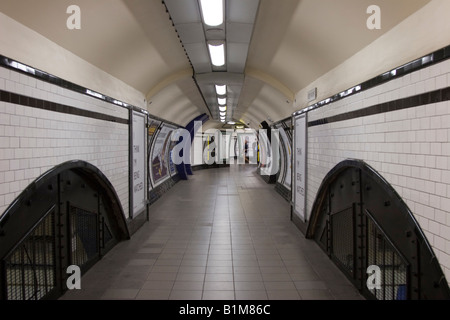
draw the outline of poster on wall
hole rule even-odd
[[[284,122],[279,128],[281,137],[281,143],[284,147],[284,149],[286,153],[286,163],[285,167],[286,173],[283,181],[282,182],[283,185],[289,189],[291,189],[291,185],[292,165],[292,153],[291,140],[288,135],[286,131],[288,127]]]
[[[293,156],[294,170],[292,194],[292,198],[294,202],[293,212],[301,221],[306,222],[306,157],[307,136],[307,115],[305,113],[298,116],[294,116],[294,135]]]
[[[170,177],[169,172],[169,149],[171,141],[171,135],[174,128],[165,124],[160,128],[154,141],[150,159],[149,163],[153,186],[155,186],[161,183],[165,180]]]
[[[169,167],[170,175],[172,176],[176,174],[177,174],[177,169],[175,164],[173,160],[174,155],[173,152],[174,147],[177,145],[180,138],[180,134],[179,130],[174,130],[172,133],[172,135],[169,147],[169,158],[168,156],[169,162]]]
[[[259,157],[259,168],[261,169],[261,173],[267,175],[268,168],[271,166],[270,158],[271,160],[270,147],[270,143],[267,136],[267,132],[264,130],[260,130],[259,133],[259,148],[260,152]]]
[[[132,218],[136,217],[140,213],[145,209],[146,202],[145,177],[146,177],[145,170],[145,163],[146,157],[145,146],[146,130],[145,126],[146,120],[146,115],[144,114],[133,111],[132,122],[132,128],[133,132],[132,141],[132,152],[133,156],[132,167],[132,181],[133,203]]]
[[[151,147],[156,136],[157,131],[160,125],[161,125],[161,121],[152,119],[150,118],[148,121],[147,132],[147,136],[148,136],[147,140],[148,144],[147,151],[147,162],[150,163],[151,155],[152,148]],[[151,167],[149,167],[148,170],[148,190],[150,191],[153,187],[153,183],[151,177]]]
[[[274,126],[273,130],[278,130],[280,134],[281,137],[279,147],[280,152],[279,163],[279,169],[277,175],[278,175],[277,182],[283,185],[287,177],[287,172],[286,168],[289,164],[289,160],[287,155],[288,153],[285,146],[285,141],[283,135],[284,130],[280,123],[279,125]]]

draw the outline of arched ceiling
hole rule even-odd
[[[173,21],[165,3],[159,0],[1,0],[0,5],[1,12],[139,91],[147,98],[147,108],[150,113],[181,125],[185,125],[196,116],[205,113],[211,116],[211,107],[199,87],[193,68],[194,55],[189,56]],[[251,35],[248,50],[240,49],[229,54],[231,59],[236,52],[246,55],[239,98],[231,118],[257,128],[262,121],[278,121],[291,115],[294,95],[324,74],[345,61],[430,1],[422,0],[256,0],[258,5],[251,34],[247,25],[230,23],[229,28],[239,35],[240,25],[246,38]],[[366,25],[367,16],[366,9],[374,3],[382,8],[382,30],[367,30]],[[68,16],[66,9],[74,3],[81,8],[81,30],[70,30],[65,27]],[[178,16],[198,9],[198,4],[192,5],[193,1],[177,0],[187,8],[177,12]],[[227,6],[235,5],[238,1],[226,0]],[[234,10],[233,14],[239,18],[239,11]],[[228,78],[226,69],[220,71]],[[215,127],[222,127],[221,123],[217,121]]]

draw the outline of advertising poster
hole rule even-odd
[[[281,144],[285,151],[285,174],[283,180],[284,181],[280,181],[283,185],[289,189],[291,189],[291,183],[292,165],[291,156],[292,158],[291,142],[288,136],[284,127],[280,125],[279,130],[281,138]]]
[[[133,144],[132,148],[133,158],[132,168],[133,190],[133,206],[132,217],[136,216],[145,209],[146,200],[145,197],[146,194],[145,185],[145,146],[146,131],[145,124],[146,115],[137,112],[133,112]]]
[[[148,124],[147,133],[148,137],[147,142],[148,142],[147,153],[147,161],[150,165],[151,161],[151,155],[152,149],[151,147],[156,136],[157,131],[160,125],[161,125],[161,121],[152,119],[151,118],[148,120]],[[153,187],[153,182],[151,178],[151,167],[149,164],[148,173],[148,186],[149,192]]]
[[[150,171],[152,175],[153,187],[159,184],[169,177],[169,149],[171,142],[171,135],[174,128],[166,125],[163,125],[160,129],[154,141],[150,161],[149,160]]]
[[[177,173],[177,169],[176,166],[173,161],[173,151],[174,147],[178,144],[178,140],[180,139],[180,135],[178,130],[173,130],[172,133],[171,139],[169,147],[169,165],[170,175],[172,176],[176,174]]]
[[[293,176],[294,185],[292,189],[293,194],[292,197],[294,201],[294,214],[304,222],[306,222],[306,158],[306,136],[307,130],[306,114],[302,114],[294,117],[294,155],[293,159],[294,163],[294,178]]]
[[[277,182],[284,185],[284,181],[286,180],[286,172],[287,158],[286,151],[283,138],[281,138],[281,142],[279,146],[280,152],[279,162],[279,166],[280,170],[279,169],[278,175]],[[280,135],[281,137],[282,135],[282,131],[284,131],[281,125],[275,125],[274,129],[279,131]]]

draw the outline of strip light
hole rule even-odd
[[[225,49],[224,44],[222,44],[216,45],[208,44],[208,46],[211,58],[211,61],[213,65],[219,67],[225,65]]]
[[[225,85],[215,85],[216,91],[217,94],[220,95],[225,95],[227,92],[227,86]]]
[[[203,18],[205,24],[211,26],[218,26],[222,24],[223,24],[224,19],[223,8],[223,0],[200,0],[200,7],[202,12]]]
[[[218,104],[224,106],[222,105],[226,105],[227,101],[226,98],[218,98]]]

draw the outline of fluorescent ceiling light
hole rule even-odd
[[[225,65],[225,53],[224,44],[215,45],[209,44],[208,43],[209,53],[210,51],[211,60],[212,64],[219,67]]]
[[[227,106],[219,106],[219,111],[221,112],[225,112],[227,110]]]
[[[222,24],[223,24],[224,17],[223,10],[223,0],[200,0],[200,7],[202,12],[203,18],[205,24],[211,26],[218,26]]]
[[[218,104],[221,105],[226,105],[226,98],[218,98]]]
[[[225,95],[227,91],[227,86],[225,85],[215,85],[216,91],[217,94],[220,95]]]
[[[237,124],[233,121],[229,121],[228,124],[232,125]]]
[[[220,116],[222,117],[226,116],[226,112],[220,112]]]

